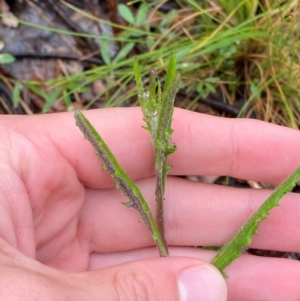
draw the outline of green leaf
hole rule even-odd
[[[148,116],[148,118],[154,118],[154,116],[156,113],[158,106],[158,100],[157,93],[158,85],[159,85],[157,81],[156,72],[153,70],[150,71],[149,89],[148,106],[149,111],[151,112],[151,116]]]
[[[145,91],[143,85],[140,72],[137,58],[135,58],[134,63],[134,71],[137,88],[138,94],[138,99],[144,116],[144,120],[146,123],[146,128],[150,133],[152,135],[154,131],[152,130],[157,127],[154,119],[155,119],[153,115],[157,108],[156,101],[155,89],[155,85],[154,80],[155,82],[155,75],[153,74],[154,70],[150,72],[150,91],[148,92]]]
[[[253,235],[256,233],[259,224],[265,219],[266,219],[271,209],[278,205],[280,200],[287,192],[291,191],[296,184],[300,176],[300,167],[298,167],[287,179],[278,186],[270,196],[240,229],[236,235],[226,244],[220,250],[212,261],[211,263],[216,266],[225,277],[226,277],[224,270],[231,262],[240,257],[243,249],[251,244]]]
[[[137,87],[138,96],[139,102],[141,106],[144,116],[147,115],[147,107],[145,101],[146,103],[146,97],[142,80],[141,76],[138,61],[135,57],[133,66],[135,79]]]
[[[86,117],[77,109],[75,113],[76,124],[93,147],[97,155],[102,161],[104,170],[106,170],[114,180],[117,186],[130,201],[123,204],[127,207],[131,207],[135,209],[140,213],[142,220],[149,229],[151,231],[153,239],[157,245],[161,256],[167,256],[168,252],[167,247],[164,242],[158,229],[149,207],[139,189],[122,168],[102,138]]]
[[[64,89],[63,92],[63,98],[65,103],[67,107],[68,108],[72,106],[72,103],[71,98],[69,93]]]
[[[201,98],[205,98],[207,95],[204,89],[204,82],[201,82],[197,84],[196,90],[199,94]]]
[[[172,9],[166,14],[165,14],[160,23],[158,27],[160,30],[165,31],[167,27],[178,15],[178,11],[176,9]]]
[[[230,45],[228,45],[221,48],[220,49],[220,55],[227,58],[233,56],[235,53],[236,55],[237,50],[238,50],[236,45],[234,44]]]
[[[20,99],[21,88],[21,84],[19,81],[15,83],[13,91],[12,96],[13,107],[16,108],[18,106]]]
[[[116,63],[120,61],[127,56],[130,51],[132,50],[135,45],[135,43],[133,42],[129,42],[125,44],[118,53],[116,57],[114,58],[113,63]]]
[[[42,99],[46,100],[48,98],[48,94],[45,92],[38,86],[30,82],[26,82],[27,87],[36,94],[40,96]]]
[[[148,13],[147,11],[148,9],[146,4],[144,3],[143,2],[140,6],[136,16],[136,20],[135,21],[136,25],[145,24],[146,24],[147,20]]]
[[[216,90],[214,86],[208,82],[205,82],[205,86],[208,91],[212,93],[216,93]]]
[[[15,57],[12,55],[8,53],[1,53],[0,56],[0,64],[10,64],[14,62],[15,62]]]
[[[175,80],[177,70],[176,63],[176,59],[174,55],[172,54],[169,60],[169,65],[168,63],[167,71],[165,79],[164,94],[168,94],[168,90],[169,92]]]
[[[220,79],[219,77],[209,77],[205,79],[205,82],[215,83],[221,80]]]
[[[111,63],[111,58],[110,53],[109,40],[107,35],[103,34],[101,37],[100,53],[101,53],[102,58],[106,65],[112,64]]]
[[[57,99],[59,94],[60,94],[61,90],[60,88],[55,88],[57,89],[54,89],[52,93],[47,95],[46,101],[45,105],[44,105],[41,113],[47,113],[50,109],[53,104]]]
[[[123,4],[119,4],[118,7],[118,11],[121,17],[129,23],[133,25],[135,25],[135,18],[133,14],[127,5]]]
[[[260,83],[259,79],[255,78],[254,80],[253,78],[253,82],[252,80],[250,86],[250,91],[253,96],[254,97],[259,98],[261,95],[261,91],[259,87]]]

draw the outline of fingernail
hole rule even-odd
[[[227,293],[225,282],[221,275],[218,271],[206,266],[197,266],[184,269],[179,272],[178,280],[178,284],[180,299],[182,301],[225,301]]]

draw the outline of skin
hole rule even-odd
[[[193,247],[199,245],[222,245],[236,232],[243,223],[259,206],[271,192],[267,190],[239,189],[187,181],[174,175],[228,175],[240,178],[278,184],[300,165],[300,135],[299,131],[254,120],[217,118],[176,108],[173,119],[174,133],[172,139],[179,150],[168,158],[173,166],[167,181],[165,206],[166,236],[170,249],[171,258],[160,259],[145,225],[139,223],[139,215],[135,210],[125,208],[121,203],[126,200],[120,191],[116,190],[110,177],[102,170],[101,165],[92,148],[75,125],[73,113],[29,116],[0,116],[0,168],[0,296],[3,300],[44,300],[117,300],[179,300],[176,283],[176,275],[180,269],[210,261],[216,253]],[[153,148],[147,132],[140,127],[144,124],[139,107],[97,110],[85,112],[87,117],[100,133],[130,177],[134,179],[154,210]],[[286,301],[299,300],[300,262],[291,259],[258,257],[245,254],[226,269],[227,275],[228,301]],[[252,247],[271,250],[300,252],[300,198],[299,194],[289,193],[261,225]]]

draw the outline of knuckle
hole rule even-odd
[[[118,271],[114,277],[114,283],[119,301],[145,301],[160,300],[155,288],[153,281],[149,275],[144,271],[137,271],[127,268]]]

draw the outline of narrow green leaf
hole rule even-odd
[[[204,84],[205,83],[201,82],[199,84],[198,82],[196,89],[199,94],[201,98],[205,98],[206,96],[206,94],[204,90]]]
[[[110,52],[109,41],[108,36],[104,34],[104,35],[101,36],[101,41],[100,50],[101,56],[106,65],[112,64],[111,63],[111,59]]]
[[[63,90],[63,98],[65,103],[67,107],[67,108],[71,107],[72,103],[70,95],[66,90]]]
[[[147,5],[144,3],[143,2],[140,6],[136,16],[136,25],[145,24],[146,24],[147,20],[147,16],[148,14],[147,9],[148,11]]]
[[[46,101],[44,106],[42,110],[42,113],[47,113],[50,109],[54,102],[58,99],[58,95],[60,94],[61,90],[60,88],[55,88],[57,89],[54,89],[52,93],[46,96],[48,97],[44,100]]]
[[[177,70],[176,63],[176,59],[174,55],[175,54],[172,54],[169,60],[169,65],[168,63],[167,71],[165,79],[164,93],[168,94],[175,80]]]
[[[156,99],[156,74],[154,70],[151,70],[150,72],[149,89],[149,96],[150,100],[151,100],[155,101]]]
[[[255,78],[255,80],[254,78],[250,85],[250,91],[253,96],[253,97],[258,98],[261,96],[261,91],[260,86],[259,88],[260,83],[259,79]]]
[[[136,84],[137,85],[138,99],[142,109],[144,116],[147,115],[146,99],[146,97],[142,80],[141,76],[138,61],[135,57],[133,67]]]
[[[156,73],[154,70],[151,70],[150,73],[149,87],[149,91],[148,108],[151,114],[150,118],[154,118],[154,116],[157,112],[157,90],[158,87]]]
[[[214,258],[211,263],[216,266],[225,277],[226,277],[224,270],[231,262],[240,257],[243,249],[251,244],[253,235],[256,233],[258,226],[267,216],[272,208],[279,205],[279,202],[284,195],[288,192],[292,190],[295,185],[300,177],[300,167],[298,167],[285,181],[281,183],[259,208],[240,229],[237,233],[228,243],[224,245]]]
[[[12,96],[13,107],[16,108],[18,106],[20,99],[21,88],[21,84],[19,81],[15,83],[13,91]]]
[[[135,18],[133,14],[127,5],[123,4],[119,4],[118,7],[118,11],[121,17],[129,23],[133,25],[135,25]]]
[[[30,82],[26,82],[27,87],[33,92],[41,97],[45,100],[48,98],[48,94],[44,91],[38,86]]]
[[[158,78],[157,80],[157,107],[161,106],[162,100],[162,91],[161,84]]]
[[[221,80],[220,79],[219,77],[209,77],[205,79],[206,82],[215,83]]]
[[[215,88],[211,83],[207,82],[205,84],[206,89],[210,92],[212,93],[216,93],[216,89]]]
[[[135,45],[135,43],[133,42],[129,42],[125,44],[118,53],[116,57],[114,58],[113,63],[116,63],[120,61],[127,56],[130,51],[132,50]]]
[[[75,113],[76,124],[93,147],[97,155],[102,161],[104,170],[106,170],[114,180],[117,186],[130,201],[123,205],[136,209],[140,214],[142,220],[152,233],[152,237],[158,248],[161,256],[167,256],[168,252],[167,248],[160,234],[149,207],[140,191],[133,181],[129,177],[119,164],[117,160],[113,155],[109,148],[96,130],[80,110],[76,110]]]
[[[176,76],[176,60],[174,55],[172,54],[170,58],[165,79],[165,84],[164,89],[161,106],[159,108],[158,117],[157,136],[157,140],[161,142],[164,140],[168,141],[169,144],[169,137],[165,136],[168,128],[170,128],[171,122],[174,106],[174,102],[175,96],[177,92],[180,80],[180,76]]]
[[[137,86],[138,96],[143,95],[144,93],[144,89],[141,76],[138,62],[137,58],[135,58],[134,61],[134,66],[133,64],[134,69],[134,73]]]

